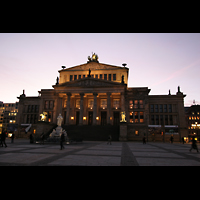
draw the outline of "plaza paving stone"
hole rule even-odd
[[[196,150],[189,151],[191,144],[187,144],[175,143],[149,142],[146,144],[142,144],[142,142],[112,142],[112,145],[107,145],[107,142],[103,141],[84,141],[81,143],[66,145],[65,143],[65,149],[61,150],[59,143],[51,144],[46,142],[44,145],[36,144],[30,144],[28,139],[15,139],[14,143],[10,143],[9,138],[6,141],[8,148],[0,147],[0,166],[200,166],[200,153],[197,153]],[[200,150],[200,145],[198,142],[198,146]]]

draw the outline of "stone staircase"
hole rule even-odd
[[[119,126],[105,125],[104,126],[98,125],[62,125],[62,128],[66,130],[69,138],[70,139],[74,140],[79,139],[90,141],[107,141],[108,139],[109,134],[111,134],[112,138],[112,141],[119,141]]]

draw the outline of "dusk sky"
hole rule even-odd
[[[1,75],[0,82],[1,86],[0,101],[7,103],[12,103],[18,101],[17,96],[21,95],[24,88],[26,96],[38,96],[38,92],[42,89],[52,89],[52,85],[56,84],[56,77],[59,76],[58,70],[62,70],[61,66],[70,67],[86,63],[89,56],[94,52],[98,55],[100,63],[122,66],[122,63],[126,63],[129,70],[129,78],[128,87],[147,87],[151,90],[150,95],[168,94],[169,88],[173,96],[177,91],[177,87],[180,86],[180,91],[187,95],[184,100],[185,107],[193,104],[194,99],[196,104],[200,104],[200,92],[199,88],[200,80],[200,33],[98,33],[31,33],[0,33],[0,65]]]

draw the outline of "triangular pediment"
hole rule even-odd
[[[93,70],[99,70],[108,69],[106,70],[110,69],[108,70],[120,69],[124,69],[124,67],[116,66],[102,63],[94,62],[91,62],[87,63],[79,65],[72,67],[66,68],[68,69],[61,70],[58,72],[65,71],[86,71],[84,70],[88,71],[90,68],[91,72]]]
[[[90,77],[85,77],[87,78],[84,78],[77,80],[56,85],[52,86],[55,88],[64,87],[106,87],[119,86],[123,86],[125,85],[117,82],[109,81],[101,79],[98,79]]]

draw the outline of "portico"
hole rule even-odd
[[[96,80],[93,78],[88,77],[83,80],[79,80],[79,85],[83,81],[91,81],[88,83],[92,84],[92,88],[88,86],[89,87],[77,88],[75,84],[68,86],[66,84],[62,87],[57,85],[53,86],[58,94],[57,98],[60,99],[61,107],[61,112],[64,117],[63,124],[70,125],[105,125],[107,124],[116,125],[119,123],[120,119],[119,120],[121,110],[122,108],[126,109],[121,104],[124,98],[121,94],[124,94],[124,90],[125,84],[114,83],[112,86],[108,84],[106,88],[107,81],[101,80]],[[105,84],[105,86],[99,87],[101,86],[95,87],[95,86],[99,85],[99,81]],[[116,84],[118,85],[116,88]],[[66,92],[63,91],[66,90]]]

